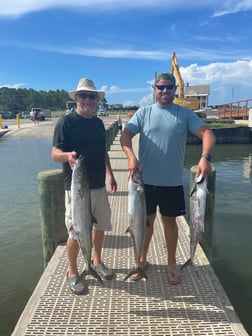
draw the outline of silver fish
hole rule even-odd
[[[189,221],[190,229],[190,258],[182,265],[181,270],[189,265],[193,265],[196,249],[198,243],[200,238],[200,234],[204,231],[204,223],[205,215],[206,199],[208,191],[207,186],[207,177],[204,177],[201,175],[195,177],[194,184],[193,188],[190,194],[191,201],[190,202],[190,223]]]
[[[77,282],[82,278],[89,274],[94,277],[102,283],[102,281],[100,277],[91,265],[92,238],[93,216],[92,218],[90,193],[88,177],[85,163],[84,156],[80,155],[76,161],[72,174],[71,188],[72,210],[72,222],[73,230],[76,234],[77,240],[83,255],[85,264],[85,269],[78,278]]]
[[[145,278],[147,279],[146,275],[143,270],[139,266],[140,260],[140,256],[142,251],[145,234],[146,230],[147,220],[146,208],[144,188],[141,172],[137,170],[133,176],[129,176],[128,189],[128,222],[129,226],[126,232],[129,232],[131,236],[133,244],[135,259],[135,266],[127,275],[124,279],[124,281],[134,274],[139,273]]]

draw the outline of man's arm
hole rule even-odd
[[[61,163],[68,162],[71,168],[73,168],[76,160],[77,158],[77,152],[74,151],[70,152],[65,152],[62,150],[54,146],[52,147],[51,156],[52,160],[56,161]]]
[[[114,177],[110,162],[110,159],[108,153],[106,153],[105,161],[106,167],[106,172],[108,179],[108,183],[110,187],[110,190],[108,190],[112,193],[116,192],[117,188],[117,183]]]
[[[120,140],[121,146],[124,152],[128,159],[128,168],[130,171],[131,175],[133,175],[136,169],[142,170],[136,156],[133,150],[132,143],[132,138],[136,135],[126,128],[123,130]]]
[[[196,134],[201,140],[202,138],[202,155],[198,163],[198,166],[196,175],[199,176],[201,173],[204,177],[207,173],[211,172],[212,168],[210,161],[205,157],[212,154],[214,148],[215,142],[215,137],[213,133],[210,128],[206,125],[204,125],[199,129],[197,130]]]

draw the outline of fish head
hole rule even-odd
[[[79,155],[76,160],[74,166],[75,170],[76,169],[84,165],[84,157],[83,155]]]
[[[133,191],[132,192],[136,191],[142,193],[144,191],[144,187],[142,179],[142,175],[140,171],[138,170],[136,170],[133,175],[129,175],[129,190]]]
[[[201,173],[199,176],[195,176],[195,179],[194,180],[196,184],[200,184],[205,181],[207,181],[207,176],[203,176]]]
[[[137,169],[132,176],[132,181],[137,184],[143,186],[142,174],[141,171]]]
[[[85,161],[85,157],[83,155],[79,155],[76,161],[75,162],[73,170],[73,173],[77,179],[83,183],[84,179],[88,184],[88,178],[86,165]]]
[[[194,180],[196,184],[198,184],[202,182],[204,178],[202,174],[201,174],[198,176],[196,175]]]
[[[204,177],[201,173],[199,176],[195,176],[194,180],[194,184],[192,189],[190,193],[190,197],[196,192],[198,191],[196,190],[203,190],[207,191],[207,175],[205,176]]]

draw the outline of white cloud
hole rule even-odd
[[[147,50],[125,49],[119,49],[116,45],[114,49],[106,49],[106,47],[100,49],[98,48],[78,48],[69,46],[69,47],[65,49],[54,47],[44,47],[41,45],[35,47],[40,50],[45,50],[54,52],[96,57],[130,59],[140,59],[153,60],[165,62],[169,58],[169,54],[172,55],[172,49],[169,53],[169,50]],[[213,61],[217,59],[225,61],[230,60],[236,60],[238,57],[235,50],[232,49],[223,51],[224,50],[212,49],[202,49],[198,48],[190,49],[189,48],[185,49],[180,47],[175,47],[178,52],[176,53],[180,55],[180,59],[195,60],[195,59],[207,61]],[[244,58],[252,59],[252,54],[240,49],[236,51],[240,55],[244,55],[243,59]]]
[[[129,59],[142,59],[159,61],[164,62],[169,58],[169,54],[172,55],[173,50],[137,50],[133,48],[129,49],[114,47],[116,48],[106,48],[105,44],[103,48],[82,48],[70,45],[67,47],[40,44],[15,41],[13,39],[12,41],[0,39],[0,45],[13,46],[20,48],[34,50],[44,51],[61,54],[77,55],[84,56],[106,58]],[[241,49],[237,50],[231,49],[220,50],[216,49],[205,49],[195,48],[191,49],[187,48],[182,48],[178,46],[174,46],[177,55],[179,55],[179,59],[194,60],[214,61],[215,59],[226,61],[231,60],[229,61],[237,60],[238,56],[236,55],[243,55],[243,59],[251,59],[252,55],[250,52]]]
[[[55,8],[60,9],[76,10],[74,9],[82,10],[99,10],[114,11],[119,9],[121,10],[125,9],[142,8],[142,7],[146,8],[153,7],[157,5],[161,5],[166,2],[163,0],[157,0],[154,2],[151,0],[140,0],[133,2],[126,1],[122,0],[87,0],[86,1],[80,0],[61,0],[60,2],[57,0],[32,0],[23,0],[20,4],[20,0],[14,0],[10,2],[6,1],[2,1],[0,4],[0,16],[12,17],[16,17],[24,15],[28,13]]]
[[[251,79],[252,77],[252,59],[250,60],[242,60],[234,62],[220,63],[211,63],[204,66],[200,66],[197,64],[192,64],[187,67],[181,67],[180,70],[185,84],[188,83],[191,85],[210,85],[210,100],[215,104],[222,104],[231,101],[232,91],[235,92],[234,100],[251,99],[252,85]]]
[[[224,84],[237,83],[243,82],[242,83],[252,87],[252,81],[251,83],[252,73],[252,60],[241,61],[222,63],[212,63],[208,65],[204,66],[200,66],[196,64],[192,64],[187,67],[181,67],[180,70],[185,83],[188,82],[192,85],[198,85],[203,82],[206,84],[220,82]]]
[[[141,106],[145,106],[153,103],[153,93],[148,94],[150,95],[145,96],[139,101],[138,105]]]
[[[134,106],[136,104],[131,100],[126,100],[122,102],[122,104],[125,108],[126,107]]]
[[[252,59],[248,60],[241,60],[234,62],[221,63],[223,62],[210,63],[207,65],[201,66],[197,64],[192,64],[187,67],[180,67],[180,71],[185,85],[189,82],[189,85],[210,85],[210,96],[209,98],[210,104],[221,104],[231,102],[232,98],[237,101],[238,100],[248,99],[252,98],[252,84],[251,80],[252,76]],[[138,104],[141,106],[149,104],[153,102],[153,95],[151,93],[141,99]],[[235,97],[231,97],[233,93]]]
[[[4,84],[0,83],[0,88],[3,88],[4,87],[18,89],[23,87],[27,84],[23,83],[11,84]]]
[[[223,62],[210,63],[207,65],[201,66],[195,63],[190,65],[187,67],[180,67],[180,71],[185,84],[188,83],[191,85],[210,85],[210,95],[209,100],[210,104],[221,104],[231,102],[233,97],[235,101],[252,98],[252,84],[251,80],[252,76],[252,59],[249,60],[241,60],[234,62]],[[153,101],[153,95],[151,85],[153,80],[146,80],[146,87],[134,88],[135,87],[126,88],[122,88],[116,85],[103,85],[100,89],[106,91],[106,98],[108,95],[108,101],[117,95],[118,102],[122,102],[123,106],[136,105],[141,106],[151,104]],[[7,86],[5,87],[16,88],[24,87],[26,84],[0,84],[0,87]]]
[[[117,86],[103,86],[102,89],[103,90],[106,92],[106,96],[108,94],[128,93],[139,93],[148,91],[152,88],[148,87],[138,88],[125,88],[123,89]]]
[[[210,85],[210,94],[209,101],[210,105],[217,104],[222,104],[231,102],[234,97],[234,101],[252,98],[252,84],[251,80],[252,76],[252,60],[242,60],[240,61],[223,63],[219,62],[213,63],[203,66],[196,64],[192,64],[187,67],[181,67],[180,70],[186,86],[186,82],[192,85]],[[103,88],[108,96],[116,93],[122,97],[123,106],[134,105],[144,106],[153,103],[153,94],[151,86],[153,80],[147,80],[148,86],[145,88],[134,88],[122,89],[117,86],[110,86],[112,87],[104,86]],[[130,100],[124,100],[123,97],[129,93],[140,93],[145,91],[149,92],[149,93],[136,101]]]
[[[231,14],[237,13],[239,12],[252,10],[252,0],[241,0],[239,1],[224,1],[222,4],[221,8],[216,10],[213,14],[212,17],[218,17]]]
[[[1,1],[0,6],[0,17],[14,18],[34,12],[56,8],[59,9],[78,10],[103,11],[116,11],[141,9],[146,10],[150,9],[157,12],[172,11],[177,11],[182,8],[184,10],[185,8],[190,9],[208,8],[214,12],[212,16],[222,16],[228,14],[246,10],[252,10],[251,0],[244,0],[237,2],[237,0],[224,1],[220,6],[219,0],[196,0],[189,2],[185,0],[176,1],[178,0],[140,0],[136,1],[114,0],[61,0],[60,2],[57,0],[21,0],[13,0],[11,1]]]

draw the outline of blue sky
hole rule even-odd
[[[176,52],[181,73],[185,83],[192,85],[210,85],[209,104],[220,104],[238,100],[252,98],[252,0],[192,0],[138,0],[134,1],[118,0],[14,0],[0,2],[0,87],[5,86],[16,88],[28,88],[47,91],[61,89],[68,91],[75,89],[80,78],[85,77],[93,79],[97,88],[105,90],[108,103],[126,105],[151,103],[152,91],[151,85],[155,72],[170,71],[172,52]]]

